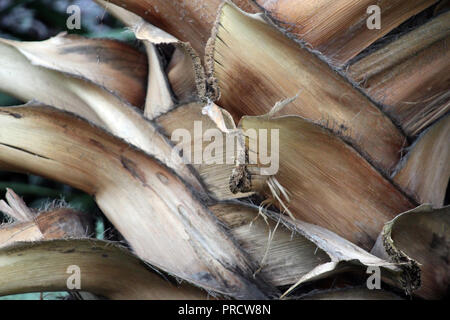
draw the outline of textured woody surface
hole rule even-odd
[[[450,53],[448,49],[450,38],[450,12],[445,12],[427,23],[404,35],[397,40],[374,52],[353,64],[348,68],[348,74],[353,80],[358,82],[368,95],[384,105],[384,110],[397,121],[408,135],[413,136],[450,110]]]
[[[399,164],[394,177],[394,181],[408,193],[415,197],[421,203],[430,203],[436,208],[443,206],[450,175],[450,116],[448,115],[436,123],[419,137],[409,152]]]
[[[268,11],[278,24],[299,39],[308,42],[313,48],[318,50],[330,59],[333,64],[342,65],[366,48],[372,43],[383,36],[403,22],[438,1],[436,0],[383,0],[379,1],[365,0],[358,1],[350,0],[316,0],[312,1],[296,0],[255,0],[258,4]],[[380,29],[368,29],[366,20],[373,14],[367,14],[367,8],[372,5],[376,5],[380,7],[381,20]]]
[[[226,3],[221,11],[213,43],[210,48],[210,62],[211,73],[217,80],[221,95],[219,104],[238,118],[243,115],[259,115],[267,113],[277,101],[293,97],[299,93],[299,97],[282,109],[280,114],[294,114],[319,122],[352,143],[385,171],[390,171],[399,160],[401,148],[405,145],[405,137],[381,111],[345,79],[335,72],[324,62],[283,35],[276,29],[255,16],[248,16],[232,5]]]
[[[44,41],[23,42],[0,39],[15,47],[31,61],[37,65],[81,77],[100,85],[113,92],[136,107],[143,107],[146,92],[147,62],[146,56],[136,49],[126,44],[114,40],[102,39],[91,39],[73,35],[61,34]]]
[[[35,106],[31,107],[12,107],[0,109],[0,163],[12,163],[19,169],[62,182],[94,195],[98,206],[130,244],[136,254],[145,261],[163,270],[207,289],[237,298],[265,298],[275,291],[261,279],[252,277],[254,264],[233,241],[227,232],[219,225],[213,215],[172,170],[121,140],[81,119],[53,108]]]
[[[275,176],[278,181],[290,194],[290,202],[285,203],[295,217],[303,221],[316,224],[332,231],[367,250],[372,247],[384,223],[392,219],[395,215],[410,209],[414,206],[407,198],[353,149],[328,131],[299,117],[287,116],[271,119],[260,117],[246,117],[241,120],[240,126],[245,130],[256,129],[279,130],[279,170]],[[250,148],[249,153],[258,152]],[[249,145],[258,146],[250,141]],[[273,150],[269,141],[269,150]],[[271,196],[271,192],[267,192],[267,197]]]
[[[421,274],[421,287],[414,293],[426,299],[439,299],[444,297],[448,293],[450,282],[450,269],[448,266],[450,247],[450,205],[439,209],[434,209],[429,205],[422,205],[398,216],[386,224],[382,231],[372,252],[376,255],[384,259],[388,259],[392,261],[405,263],[405,268],[418,271],[419,267]]]
[[[51,70],[41,66],[54,63],[54,57],[45,55],[34,64],[23,55],[15,46],[21,46],[21,42],[5,43],[0,43],[0,54],[2,58],[0,62],[0,90],[4,91],[25,101],[35,100],[71,112],[105,128],[110,132],[155,157],[176,171],[181,177],[198,191],[203,192],[203,187],[188,166],[181,161],[177,161],[176,155],[172,154],[172,146],[165,137],[161,135],[153,123],[144,118],[141,112],[113,94],[95,84],[78,77],[66,74],[63,70]]]
[[[190,42],[193,47],[199,55],[203,56],[206,43],[209,37],[216,18],[217,12],[223,0],[173,0],[169,1],[165,0],[111,0],[110,2],[120,6],[137,14],[152,24],[171,34],[182,41]],[[233,2],[246,11],[251,12],[259,11],[251,0],[234,0]]]

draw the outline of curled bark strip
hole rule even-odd
[[[205,46],[214,23],[217,11],[223,0],[204,0],[196,1],[174,0],[169,1],[165,0],[104,0],[103,3],[114,4],[135,13],[150,23],[163,30],[184,42],[190,42],[195,51],[199,53],[203,56]],[[252,12],[260,11],[252,0],[234,0],[233,2],[245,11]]]
[[[450,282],[450,270],[449,266],[450,248],[450,205],[439,209],[434,209],[429,205],[422,205],[416,208],[399,215],[385,225],[372,251],[372,253],[384,259],[398,263],[403,263],[402,267],[407,273],[411,275],[411,285],[416,288],[421,287],[414,293],[420,296],[429,299],[436,299],[441,298],[447,294]],[[421,279],[414,279],[416,274],[422,273]]]
[[[171,110],[175,105],[173,98],[177,99],[177,104],[182,104],[206,98],[206,79],[203,67],[200,58],[188,42],[183,42],[171,35],[146,21],[137,15],[119,6],[106,1],[97,0],[106,10],[118,18],[127,26],[132,29],[138,39],[142,41],[146,47],[149,59],[150,70],[146,103],[145,114],[148,118],[152,119]],[[165,70],[155,49],[155,45],[160,45],[163,44],[170,44],[176,48]],[[174,95],[172,98],[172,91]]]

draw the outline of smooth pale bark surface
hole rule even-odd
[[[183,179],[200,192],[206,192],[197,177],[188,166],[186,166],[176,154],[172,154],[172,146],[163,135],[159,133],[154,124],[143,117],[141,113],[114,95],[94,84],[59,72],[34,65],[17,50],[9,45],[0,43],[0,54],[2,58],[0,62],[0,90],[25,101],[34,100],[72,112],[97,124],[114,134],[155,157],[176,171]]]
[[[82,38],[83,37],[63,33],[44,41],[23,42],[1,39],[4,42],[14,46],[34,64],[84,78],[108,89],[135,106],[142,108],[144,104],[148,71],[147,60],[144,54],[130,46],[115,40]]]
[[[148,87],[145,105],[144,115],[149,119],[153,119],[159,115],[164,113],[173,108],[174,104],[170,87],[165,73],[163,69],[161,58],[155,45],[150,42],[145,40],[144,43],[148,57],[150,69],[148,83]]]
[[[398,214],[412,208],[414,204],[375,169],[351,147],[327,130],[302,118],[294,116],[286,116],[272,119],[264,117],[243,117],[239,126],[245,131],[251,129],[259,130],[264,129],[269,131],[278,130],[279,134],[279,171],[274,176],[290,195],[290,202],[285,203],[295,217],[306,222],[317,224],[332,231],[367,250],[372,247],[384,223],[388,221]],[[249,154],[259,151],[251,149],[260,144],[255,143],[250,136],[249,145]],[[268,189],[265,194],[269,198],[273,195]],[[270,138],[268,141],[268,150],[272,150]],[[276,205],[283,209],[279,202],[275,201]]]
[[[408,193],[412,195],[422,203],[431,203],[434,208],[443,207],[450,176],[450,116],[447,116],[440,120],[421,135],[418,139],[411,147],[409,152],[399,164],[395,174],[393,180]]]
[[[450,85],[450,52],[448,48],[450,39],[450,11],[440,15],[427,23],[404,35],[397,40],[374,52],[350,66],[347,73],[353,80],[359,82],[364,91],[375,100],[383,104],[385,112],[394,118],[409,136],[414,136],[440,117],[450,110],[450,93],[448,89]]]
[[[193,299],[206,299],[207,293],[185,284],[178,287],[173,285],[148,269],[138,258],[125,249],[111,242],[92,239],[62,240],[44,241],[32,243],[19,243],[0,249],[0,295],[7,295],[32,292],[53,291],[68,291],[68,283],[72,283],[69,278],[75,275],[73,269],[68,272],[70,266],[79,267],[81,289],[111,299],[129,300],[138,299],[160,300]]]
[[[450,281],[449,255],[450,251],[450,205],[439,209],[434,209],[429,205],[423,205],[397,216],[384,227],[372,252],[372,253],[384,259],[405,264],[403,268],[408,269],[412,272],[421,272],[421,288],[414,293],[426,299],[439,299],[444,297],[448,292]]]
[[[257,3],[265,9],[278,25],[297,38],[305,41],[325,55],[333,64],[342,65],[362,51],[375,41],[411,17],[437,2],[437,0],[382,0],[378,1],[366,0],[359,1],[349,0],[316,0],[312,1],[296,0],[256,0]],[[374,11],[368,13],[367,9],[374,4],[380,8],[380,29],[369,29],[366,21],[373,22]]]
[[[106,10],[123,22],[127,26],[133,28],[137,38],[155,44],[172,44],[175,48],[172,57],[165,71],[172,90],[177,100],[177,104],[183,104],[198,100],[206,96],[206,77],[200,56],[203,56],[204,51],[203,44],[201,51],[196,51],[186,39],[181,41],[172,35],[145,21],[139,16],[119,6],[103,0],[96,0],[96,2],[103,6]],[[207,30],[208,37],[211,30]],[[170,16],[174,16],[172,11]],[[166,112],[170,109],[166,107]]]
[[[217,222],[215,217],[172,170],[121,140],[83,120],[53,108],[36,106],[32,107],[12,107],[0,109],[0,163],[12,163],[16,168],[68,184],[95,196],[96,202],[102,211],[130,244],[137,255],[154,266],[209,290],[237,298],[265,298],[275,293],[260,277],[253,278],[254,264],[233,241],[228,234]]]
[[[360,92],[316,56],[283,35],[272,26],[262,20],[260,15],[247,15],[231,4],[225,3],[221,11],[209,48],[209,65],[211,74],[216,78],[221,95],[218,104],[226,109],[237,118],[243,115],[260,115],[269,112],[276,102],[299,95],[296,99],[281,110],[280,114],[295,114],[322,124],[352,143],[385,171],[389,172],[399,160],[400,151],[406,142],[405,137],[383,113]]]

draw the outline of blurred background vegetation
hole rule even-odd
[[[132,32],[124,29],[122,25],[91,0],[0,0],[0,37],[28,41],[44,40],[63,32],[73,33],[95,38],[111,38],[132,43],[136,41]],[[96,237],[103,239],[120,240],[120,236],[112,228],[96,205],[92,197],[69,186],[32,175],[4,172],[0,171],[0,199],[4,199],[6,188],[11,188],[19,195],[23,197],[27,205],[38,210],[44,208],[49,203],[56,200],[64,200],[71,207],[95,216],[96,222]],[[68,17],[67,8],[71,5],[78,5],[81,10],[81,30],[67,30],[66,23]],[[34,293],[4,297],[0,297],[0,299],[55,299],[68,298],[69,294],[62,292],[56,293]],[[0,106],[19,105],[23,102],[0,92]],[[5,218],[0,212],[0,221],[5,222]]]

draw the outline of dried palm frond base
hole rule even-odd
[[[0,169],[34,174],[75,187],[93,196],[100,210],[124,240],[122,244],[89,238],[92,227],[89,215],[62,206],[35,213],[10,189],[0,208],[13,222],[0,226],[0,295],[37,291],[79,290],[67,287],[67,267],[78,266],[84,273],[82,290],[109,299],[205,299],[211,297],[240,299],[400,299],[409,296],[430,299],[442,298],[448,291],[450,280],[448,264],[450,224],[446,199],[450,170],[448,98],[448,13],[433,0],[407,1],[379,1],[383,17],[382,29],[367,30],[365,8],[371,1],[237,0],[233,1],[97,0],[135,34],[139,48],[116,41],[61,34],[42,42],[24,42],[0,39],[0,90],[25,101],[25,105],[0,108]],[[376,50],[366,47],[415,14],[426,9],[432,19]],[[372,291],[365,287],[369,268],[378,269],[382,290]]]

